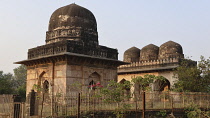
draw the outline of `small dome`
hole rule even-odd
[[[140,61],[146,61],[153,60],[157,60],[158,58],[159,47],[153,44],[150,44],[146,46],[141,49],[140,57]]]
[[[139,61],[140,53],[140,49],[135,47],[132,47],[128,49],[124,52],[124,61],[127,62],[138,62]]]
[[[59,8],[55,11],[53,13],[51,16],[49,23],[48,31],[46,33],[46,42],[47,44],[56,42],[64,40],[68,40],[81,41],[88,45],[98,45],[98,38],[97,25],[95,17],[92,12],[85,8],[75,4],[72,4]]]
[[[184,57],[182,47],[181,45],[177,43],[172,41],[169,41],[165,43],[160,46],[159,51],[159,59],[176,58],[182,58]]]

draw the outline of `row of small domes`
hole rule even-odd
[[[139,48],[133,47],[132,47],[128,49],[124,52],[124,59],[122,59],[126,62],[132,62],[145,61],[161,59],[176,58],[182,58],[184,57],[182,47],[181,45],[177,43],[172,41],[169,41],[163,44],[159,47],[153,44],[150,44],[144,47],[140,50]]]

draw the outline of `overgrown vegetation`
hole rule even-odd
[[[202,111],[198,106],[198,105],[191,103],[193,104],[189,104],[185,109],[185,114],[187,118],[210,118],[210,111]]]
[[[127,102],[124,101],[128,101],[131,97],[131,94],[126,92],[126,90],[130,89],[131,85],[132,84],[128,81],[123,82],[125,83],[118,83],[114,81],[110,81],[108,85],[105,87],[101,87],[97,88],[100,89],[100,93],[99,96],[104,95],[102,96],[106,96],[103,100],[104,102],[109,103],[116,103],[117,106],[113,113],[118,117],[116,118],[120,118],[123,117],[124,113],[132,106]]]
[[[177,80],[174,85],[174,91],[183,92],[210,92],[210,61],[209,59],[205,59],[202,55],[201,57],[200,60],[196,66],[196,63],[191,60],[187,59],[183,60],[182,61],[180,65],[176,70],[175,72],[177,79]]]
[[[13,72],[14,70],[14,75],[10,73],[5,73],[2,71],[0,71],[0,94],[15,94],[19,95],[24,99],[25,99],[26,89],[26,67],[24,65],[20,65],[20,66],[14,69]]]

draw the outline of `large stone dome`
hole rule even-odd
[[[92,12],[85,8],[75,4],[71,4],[66,6],[65,6],[58,9],[52,14],[49,22],[49,26],[48,31],[51,31],[57,28],[70,26],[71,27],[80,27],[86,29],[91,29],[95,31],[97,31],[97,27],[96,20]]]
[[[97,25],[96,20],[92,12],[85,8],[75,4],[72,4],[59,8],[55,11],[53,13],[50,18],[48,30],[46,38],[46,43],[51,43],[56,42],[62,40],[74,40],[79,41],[81,40],[86,43],[88,42],[94,44],[98,44],[98,40]]]
[[[172,41],[169,41],[165,43],[160,46],[159,51],[159,59],[176,58],[184,58],[182,47],[181,45],[177,43]]]
[[[139,61],[140,53],[140,49],[135,47],[132,47],[128,49],[124,52],[124,60],[122,61],[129,62],[138,62]]]
[[[153,44],[150,44],[146,46],[141,49],[140,57],[140,61],[146,61],[153,60],[157,60],[158,58],[159,47]]]

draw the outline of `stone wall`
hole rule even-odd
[[[117,81],[117,69],[115,68],[106,68],[88,65],[82,65],[67,64],[67,61],[60,61],[55,63],[54,70],[54,81],[52,81],[53,75],[53,63],[39,64],[27,67],[27,95],[33,88],[36,92],[39,88],[33,87],[39,85],[41,89],[45,89],[43,87],[43,82],[44,84],[45,80],[49,82],[49,89],[48,91],[51,95],[52,91],[52,85],[54,88],[54,95],[63,93],[64,95],[70,92],[81,90],[86,91],[88,90],[89,83],[93,80],[97,83],[101,83],[101,85],[106,86],[108,83],[108,81],[113,80]],[[98,75],[98,80],[90,77],[94,74]],[[77,88],[80,87],[79,89]]]
[[[27,87],[26,94],[28,94],[33,88],[36,92],[37,90],[35,89],[40,89],[35,87],[33,86],[39,85],[42,90],[44,88],[42,87],[45,80],[49,82],[49,93],[51,93],[53,83],[52,79],[53,75],[53,63],[46,63],[44,64],[39,64],[27,67]],[[66,81],[65,82],[66,74],[66,62],[62,61],[60,62],[56,62],[54,68],[54,91],[57,92],[66,91],[64,87],[61,87],[65,85]]]

